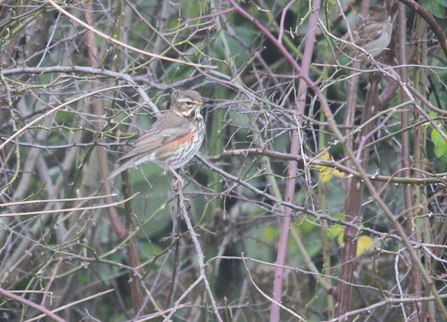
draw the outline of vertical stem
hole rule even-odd
[[[349,311],[349,307],[352,289],[351,284],[353,280],[355,267],[355,258],[357,250],[357,230],[349,226],[344,229],[342,252],[340,264],[340,281],[337,287],[336,296],[337,302],[335,316],[337,317],[342,315]],[[355,178],[346,178],[346,195],[344,205],[346,220],[356,225],[360,223],[362,217],[361,208],[364,186],[363,181]],[[351,73],[352,77],[349,81],[344,124],[349,130],[354,124],[354,120],[356,105],[359,78],[357,70],[360,69],[360,62],[355,60],[352,64],[353,71]],[[346,130],[344,144],[350,149],[354,148],[351,135]],[[368,155],[364,149],[359,162],[364,169],[368,165]],[[364,114],[362,118],[362,123],[367,120],[367,115],[370,115],[371,103],[365,102],[364,110]],[[376,93],[377,95],[377,88],[373,88],[373,83],[368,93],[370,97]],[[361,11],[364,16],[368,9],[368,2],[362,5]],[[352,163],[348,158],[346,164],[348,167],[352,167]],[[369,130],[365,129],[364,134],[368,134]],[[361,139],[359,134],[358,140]]]
[[[219,153],[224,149],[224,135],[226,128],[225,122],[223,122],[226,111],[222,109],[214,111],[212,118],[211,127],[212,128],[211,135],[209,139],[212,145],[209,151],[210,154]],[[230,68],[229,69],[221,64],[219,66],[219,71],[225,74],[229,72],[232,75],[237,75],[236,68],[234,64],[234,60],[231,59],[232,54],[226,37],[226,33],[222,30],[225,24],[221,23],[222,16],[218,15],[215,20],[217,30],[220,30],[217,37],[221,43],[225,59],[228,63]],[[223,184],[218,174],[212,172],[210,176],[209,181],[215,191],[223,191]],[[210,213],[214,214],[216,210],[222,207],[222,198],[214,198],[214,199],[211,205],[211,209]],[[217,98],[224,98],[228,96],[227,89],[222,87],[217,87],[215,94]],[[210,10],[211,12],[215,11],[218,6],[216,6],[215,1],[210,1]],[[242,82],[238,76],[235,81],[242,84]]]
[[[344,230],[340,269],[340,281],[337,287],[337,307],[335,315],[336,317],[343,315],[349,311],[349,305],[351,301],[352,286],[356,264],[355,258],[357,253],[357,238],[358,230],[352,226],[347,226]],[[363,148],[371,139],[371,133],[374,129],[374,123],[369,121],[374,113],[380,110],[381,106],[377,106],[375,99],[378,95],[378,87],[380,79],[380,74],[372,74],[369,82],[370,86],[366,98],[365,105],[361,122],[361,126],[367,123],[359,133],[356,139],[356,147],[359,163],[363,169],[367,168],[369,161],[369,149]],[[344,207],[345,209],[346,220],[358,226],[362,220],[363,217],[361,209],[363,196],[364,182],[357,178],[352,178],[351,183],[347,188],[347,193]]]
[[[130,202],[126,203],[126,227],[124,227],[114,208],[107,208],[107,210],[112,227],[120,240],[125,239],[133,229],[132,218],[132,208]],[[131,269],[129,271],[130,284],[134,313],[138,314],[143,303],[141,287],[138,278]],[[89,61],[89,65],[93,67],[99,65],[98,49],[94,33],[91,30],[87,30],[85,35],[87,44],[89,48],[88,55]],[[128,265],[132,267],[138,267],[139,263],[135,237],[133,237],[126,246]],[[95,115],[95,126],[98,131],[101,127],[102,117],[104,114],[104,109],[98,98],[93,98],[92,101],[93,114]],[[107,171],[107,156],[103,147],[97,145],[96,150],[99,166],[100,178],[105,177],[105,171]],[[94,25],[92,14],[93,12],[93,3],[91,0],[86,2],[84,7],[85,11],[85,19],[90,26]],[[107,183],[102,186],[102,192],[105,194],[110,194],[110,185]],[[128,195],[128,187],[127,184],[123,186],[124,195]],[[97,87],[97,83],[92,81],[91,85],[93,90]],[[105,197],[106,203],[111,203],[110,197]]]
[[[398,69],[401,80],[405,83],[408,81],[407,69],[405,66],[407,62],[406,49],[406,22],[405,5],[401,3],[398,4],[399,48],[399,65],[403,67]],[[405,212],[407,218],[406,222],[407,234],[412,241],[416,241],[415,228],[413,224],[413,203],[411,189],[413,188],[409,185],[403,185],[403,192]],[[403,131],[401,135],[402,149],[402,177],[407,178],[411,177],[410,142],[409,131]],[[412,275],[413,295],[417,297],[423,296],[422,295],[420,274],[416,269],[412,269]],[[401,113],[401,127],[406,130],[409,126],[409,112],[404,108]],[[416,316],[421,317],[421,303],[415,302],[413,308],[413,310],[417,312]],[[404,89],[401,87],[400,94],[401,102],[408,101],[408,97]]]
[[[287,243],[289,234],[292,211],[289,207],[284,207],[284,211],[281,224],[276,263],[273,286],[273,301],[271,307],[270,321],[273,322],[279,321],[279,311],[280,307],[277,303],[281,302],[283,277],[285,260],[287,252]],[[312,4],[312,12],[309,19],[309,23],[305,43],[305,48],[301,68],[301,74],[308,75],[310,67],[314,44],[317,22],[317,17],[320,5],[320,0],[314,0]],[[297,91],[297,98],[295,110],[296,114],[295,120],[299,129],[303,121],[302,116],[304,114],[307,90],[307,82],[302,78],[300,78]],[[288,178],[286,183],[285,202],[293,202],[293,199],[295,190],[297,162],[292,160],[288,165]],[[291,141],[290,154],[294,155],[298,155],[301,147],[301,136],[298,130],[292,130]]]
[[[418,15],[416,18],[416,43],[420,43],[416,48],[415,61],[416,65],[420,62],[421,66],[426,66],[428,49],[427,42],[427,23]],[[414,158],[415,162],[414,166],[420,171],[414,171],[413,178],[421,178],[425,166],[424,157],[424,151],[426,151],[426,135],[425,128],[418,126],[415,131]],[[417,240],[422,240],[429,244],[436,242],[433,238],[429,221],[427,215],[428,211],[427,207],[420,207],[416,216],[417,217],[415,221],[417,229]],[[415,85],[419,87],[419,91],[425,96],[428,86],[427,73],[421,68],[415,67],[414,72]],[[436,318],[434,302],[422,303],[422,312],[421,317],[426,315],[427,321],[434,322]],[[427,187],[418,186],[416,191],[418,202],[423,205],[427,205]],[[425,261],[427,271],[432,271],[432,265],[436,265],[435,261],[428,258]],[[416,108],[413,112],[415,121],[420,116]],[[424,102],[421,102],[421,107],[424,107]],[[417,218],[421,218],[419,221]]]

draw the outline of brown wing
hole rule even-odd
[[[356,37],[360,40],[355,44],[357,45],[361,47],[362,47],[366,44],[380,38],[383,32],[383,24],[379,22],[373,21],[367,21],[370,23],[365,23],[359,31],[359,35]],[[368,35],[368,37],[362,37],[362,35]]]
[[[131,150],[118,160],[118,163],[123,163],[132,158],[138,156],[142,156],[151,152],[155,149],[172,141],[187,135],[190,131],[189,121],[168,111],[165,115],[156,120],[156,121],[135,143]]]

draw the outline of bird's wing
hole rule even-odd
[[[135,143],[131,150],[126,153],[123,157],[118,160],[119,164],[125,162],[133,157],[146,154],[163,145],[167,144],[173,140],[181,138],[190,132],[190,128],[188,122],[180,118],[170,118],[171,124],[165,124],[164,120],[157,119],[157,120]]]
[[[366,23],[363,27],[361,31],[359,29],[359,34],[358,38],[360,39],[359,43],[357,45],[361,47],[367,43],[372,42],[376,40],[382,36],[383,32],[384,25],[381,23],[374,21],[367,21],[370,23]],[[362,36],[360,35],[367,35],[367,37]]]

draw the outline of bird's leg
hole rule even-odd
[[[179,182],[182,188],[184,184],[184,180],[181,177],[175,170],[170,167],[169,166],[169,170],[173,173],[173,175],[176,179],[176,181],[175,181],[173,186],[176,187]]]

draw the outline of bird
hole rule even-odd
[[[185,90],[187,91],[174,93],[171,100],[172,103],[170,109],[155,121],[151,127],[136,141],[130,150],[117,160],[118,166],[100,181],[103,183],[113,178],[122,172],[127,169],[132,168],[144,163],[151,162],[166,170],[170,170],[179,182],[183,185],[183,179],[179,176],[175,170],[187,164],[196,154],[204,141],[205,133],[205,123],[201,111],[203,104],[201,95],[196,90]]]
[[[391,18],[384,7],[377,5],[375,5],[370,7],[368,16],[363,20],[357,23],[351,31],[351,32],[348,31],[341,39],[345,42],[340,42],[338,49],[349,56],[359,56],[363,54],[360,50],[356,49],[352,44],[353,43],[357,46],[363,48],[366,52],[376,58],[381,52],[387,48],[391,40],[392,28]]]

